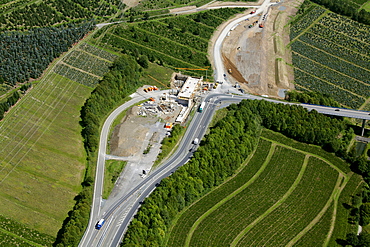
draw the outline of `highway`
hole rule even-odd
[[[215,43],[213,50],[214,54],[214,77],[215,81],[222,82],[222,90],[217,90],[211,94],[205,96],[203,100],[207,103],[202,113],[196,113],[189,126],[177,149],[169,159],[159,167],[154,170],[137,185],[125,195],[112,204],[103,212],[101,212],[102,204],[102,193],[104,174],[104,169],[107,143],[109,130],[113,121],[123,110],[144,99],[164,93],[163,91],[142,95],[137,95],[130,101],[117,108],[107,119],[104,123],[100,138],[92,207],[91,211],[89,224],[79,246],[83,247],[102,246],[118,246],[130,222],[143,201],[155,188],[158,183],[164,178],[169,176],[180,166],[186,163],[191,157],[194,151],[192,141],[196,138],[202,139],[212,118],[214,111],[221,105],[232,103],[236,103],[244,99],[266,100],[276,103],[295,104],[247,94],[241,94],[228,83],[224,76],[225,72],[222,60],[221,51],[222,42],[226,37],[231,28],[247,18],[257,15],[266,11],[271,4],[269,0],[265,0],[261,6],[257,9],[256,13],[247,15],[237,19],[226,26]],[[370,120],[369,112],[305,104],[298,104],[310,110],[314,110],[324,114]],[[101,218],[107,219],[104,225],[100,231],[95,229],[95,224]],[[230,92],[234,94],[227,94],[224,92]]]

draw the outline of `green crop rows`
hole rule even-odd
[[[309,247],[316,246],[316,245],[325,243],[329,230],[330,231],[332,216],[333,218],[333,213],[334,207],[332,203],[331,205],[327,210],[320,220],[314,225],[312,229],[299,240],[296,244],[296,246]]]
[[[332,85],[327,83],[319,78],[307,73],[299,69],[295,69],[294,73],[295,77],[295,82],[309,90],[315,91],[319,91],[324,94],[330,95],[332,97],[337,101],[345,105],[355,109],[360,107],[365,101],[365,99],[358,96],[352,94]]]
[[[325,12],[325,9],[322,8],[318,6],[311,6],[311,11],[310,11],[296,22],[294,24],[291,29],[290,34],[290,38],[293,39],[298,35],[305,29],[309,27],[317,18]]]
[[[108,69],[111,64],[111,63],[100,59],[97,57],[95,57],[84,52],[75,50],[71,52],[64,58],[64,62],[72,66],[83,70],[92,74],[94,74],[101,77],[102,76],[109,71],[108,70]]]
[[[97,83],[99,79],[99,78],[93,76],[81,71],[75,69],[66,65],[62,64],[58,64],[58,65],[54,67],[54,72],[67,78],[87,86],[94,87]]]
[[[308,90],[323,92],[331,96],[340,103],[348,107],[355,108],[359,108],[370,95],[370,53],[369,34],[370,30],[369,26],[359,23],[331,12],[325,12],[325,9],[316,5],[311,5],[308,9],[308,13],[300,17],[301,19],[292,22],[291,33],[291,38],[295,38],[299,35],[298,39],[293,40],[291,47],[293,51],[293,65],[296,67],[295,72],[295,82],[298,88],[304,88]],[[320,19],[317,18],[321,15]]]
[[[366,84],[358,80],[351,78],[353,77],[346,76],[328,68],[328,67],[324,66],[318,62],[314,62],[316,61],[297,53],[293,52],[293,59],[294,65],[300,68],[304,68],[307,73],[315,75],[323,80],[331,82],[331,83],[348,90],[358,95],[362,96],[366,98],[370,96],[370,84]],[[298,44],[301,42],[296,42],[293,44]]]
[[[84,44],[81,44],[80,49],[85,50],[83,51],[87,51],[86,52],[104,59],[109,61],[113,62],[118,56],[111,53],[98,48],[94,46],[90,45],[86,43],[82,43]]]
[[[304,155],[294,151],[277,146],[275,151],[271,159],[263,172],[259,175],[258,179],[251,184],[240,193],[226,202],[205,218],[199,225],[193,235],[190,244],[192,246],[227,246],[232,242],[236,235],[263,213],[276,203],[287,191],[293,184],[299,173],[304,159]],[[280,182],[284,179],[284,183]]]
[[[181,215],[171,232],[167,246],[176,246],[174,245],[182,246],[184,245],[187,233],[198,218],[219,202],[224,199],[225,195],[229,195],[242,186],[252,178],[258,171],[262,166],[268,154],[270,149],[271,143],[264,140],[260,140],[255,153],[251,159],[245,167],[234,177],[221,186],[216,189],[212,192],[208,194],[192,206]]]
[[[324,162],[315,158],[310,157],[307,168],[301,181],[294,191],[291,196],[274,211],[263,219],[260,223],[256,224],[239,243],[239,246],[281,246],[285,245],[306,227],[319,213],[324,207],[331,195],[337,181],[338,173]],[[271,234],[266,234],[266,227]]]

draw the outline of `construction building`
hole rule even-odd
[[[195,91],[197,91],[198,90],[202,83],[202,78],[199,78],[187,77],[180,90],[177,96],[177,102],[187,107],[189,107],[192,105],[192,101],[194,97]]]

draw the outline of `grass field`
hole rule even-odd
[[[0,182],[2,189],[0,193],[0,210],[2,214],[11,218],[43,233],[55,236],[67,214],[74,204],[73,198],[79,191],[84,169],[84,163],[85,155],[80,133],[81,129],[79,122],[80,108],[92,89],[86,87],[55,74],[51,74],[46,78],[39,82],[35,88],[29,93],[9,112],[1,123],[0,133],[2,150],[0,152],[1,168]]]
[[[108,160],[105,162],[105,166],[104,185],[103,198],[106,199],[108,198],[114,186],[116,181],[127,162],[126,161]]]
[[[329,95],[344,106],[357,109],[363,107],[370,96],[370,83],[369,79],[370,73],[370,46],[368,37],[370,30],[368,26],[356,22],[347,18],[328,11],[321,7],[315,4],[311,4],[304,15],[299,15],[292,21],[290,37],[292,41],[289,45],[292,49],[295,78],[296,87],[301,90],[319,91]]]
[[[297,246],[327,246],[334,237],[344,239],[346,233],[353,231],[355,227],[348,223],[348,214],[342,204],[346,200],[357,191],[361,182],[360,177],[351,173],[345,164],[338,163],[336,158],[314,146],[295,142],[283,136],[277,135],[273,132],[264,130],[258,147],[253,155],[236,175],[197,201],[181,213],[170,230],[167,246]]]

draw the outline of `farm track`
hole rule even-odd
[[[331,213],[330,229],[328,231],[324,246],[327,246],[333,233],[335,225],[338,202],[341,193],[347,184],[351,176],[346,174],[340,169],[324,158],[318,155],[286,145],[264,137],[260,139],[270,142],[271,146],[268,154],[268,158],[265,159],[262,167],[253,176],[248,182],[217,203],[205,212],[194,222],[187,234],[184,246],[190,246],[193,239],[194,242],[194,233],[199,230],[199,227],[202,222],[220,207],[231,199],[237,197],[240,192],[254,182],[264,170],[266,165],[270,162],[275,149],[277,146],[301,153],[305,155],[304,161],[301,166],[298,176],[295,178],[294,182],[280,199],[277,201],[269,208],[261,214],[251,223],[246,227],[235,237],[230,246],[240,246],[240,241],[246,236],[249,231],[286,201],[285,200],[293,194],[298,185],[301,181],[305,173],[310,157],[320,160],[336,171],[337,179],[333,188],[328,195],[328,199],[324,202],[323,207],[319,209],[318,213],[312,219],[294,238],[290,240],[287,246],[293,246],[319,222],[326,213],[329,208],[332,208]],[[230,234],[233,235],[231,230]]]
[[[275,151],[276,144],[272,144],[269,151],[268,155],[263,164],[255,175],[241,187],[232,193],[216,204],[206,212],[200,217],[197,220],[193,225],[190,230],[189,234],[187,236],[185,244],[186,247],[190,246],[190,242],[193,235],[193,234],[201,222],[213,212],[232,198],[243,191],[243,190],[255,181],[265,169],[268,164],[270,161]]]
[[[313,24],[311,24],[300,32],[300,34],[299,34],[291,40],[287,46],[288,47],[293,43],[301,36],[305,33],[308,32],[309,29],[316,24],[324,17],[329,13],[329,10],[327,10],[316,19],[311,23]]]
[[[81,69],[73,66],[65,62],[61,61],[60,64],[66,65],[66,66],[74,69],[83,73],[85,73],[91,76],[95,77],[99,79],[103,78],[102,77],[91,73]]]
[[[300,171],[293,184],[283,196],[280,200],[279,200],[271,207],[262,214],[242,231],[238,234],[231,244],[230,246],[235,247],[237,246],[239,242],[249,231],[252,228],[259,222],[271,213],[285,201],[293,192],[297,186],[300,182],[303,176],[306,169],[308,163],[309,155],[306,155]],[[276,142],[275,145],[277,145]]]

